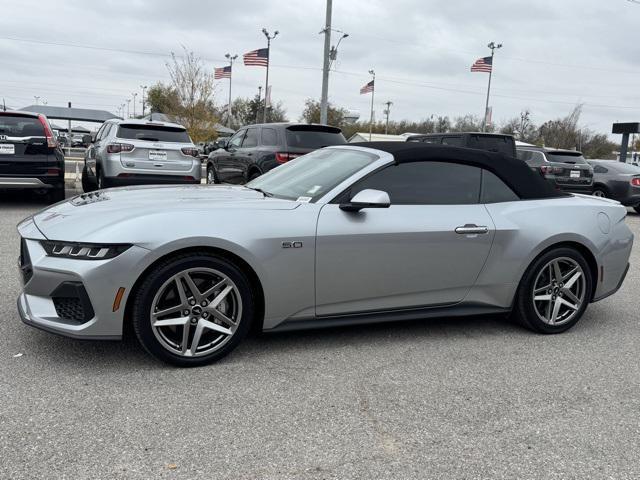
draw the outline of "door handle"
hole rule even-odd
[[[456,234],[462,234],[466,235],[473,234],[486,234],[489,230],[487,226],[480,226],[473,224],[465,224],[464,226],[460,226],[455,229]]]

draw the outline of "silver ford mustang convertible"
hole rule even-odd
[[[434,317],[486,314],[510,314],[538,333],[560,333],[576,324],[589,304],[612,294],[620,287],[627,271],[633,236],[625,222],[626,209],[613,200],[557,192],[519,160],[483,151],[412,143],[371,143],[324,148],[284,164],[244,186],[180,186],[115,188],[82,195],[57,204],[19,223],[21,243],[20,269],[25,287],[17,302],[23,322],[54,333],[81,339],[119,339],[128,323],[146,350],[160,359],[183,367],[207,364],[228,354],[253,328],[272,331]]]

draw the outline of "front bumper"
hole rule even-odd
[[[71,338],[113,340],[120,339],[122,335],[125,305],[134,282],[142,269],[142,261],[149,251],[141,247],[134,246],[113,259],[103,260],[82,260],[51,257],[47,256],[38,239],[23,238],[23,243],[20,268],[25,284],[17,302],[19,315],[25,324]],[[114,312],[114,300],[119,287],[125,288],[125,293],[118,309]],[[21,233],[28,231],[28,225],[20,225]]]

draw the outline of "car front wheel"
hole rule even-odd
[[[588,265],[582,254],[575,249],[562,247],[548,251],[535,260],[526,272],[519,287],[514,309],[514,314],[524,325],[537,332],[550,334],[564,332],[577,323],[582,316],[591,299],[592,285],[593,279]]]
[[[607,198],[607,193],[605,189],[598,187],[597,187],[593,190],[592,195],[594,196],[602,198]]]
[[[133,306],[133,326],[139,340],[147,351],[161,360],[177,366],[186,367],[206,365],[223,357],[233,350],[248,333],[254,314],[254,298],[250,282],[244,272],[227,259],[205,252],[178,255],[161,263],[147,276],[135,294]]]

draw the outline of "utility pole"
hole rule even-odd
[[[257,124],[259,121],[259,115],[261,100],[261,96],[262,86],[258,86],[258,100],[256,110],[256,118],[255,123]]]
[[[267,98],[269,95],[269,87],[268,83],[269,77],[270,52],[270,46],[271,40],[275,39],[275,38],[280,32],[276,30],[273,35],[270,35],[266,28],[262,28],[262,32],[267,39],[267,65],[266,69],[265,90],[265,105],[263,113],[263,123],[268,123],[266,122],[267,116]]]
[[[372,87],[371,106],[370,116],[369,135],[369,141],[371,141],[372,133],[372,127],[374,115],[374,107],[375,85],[375,71],[372,69],[367,72],[372,75],[372,83],[373,89]]]
[[[232,55],[226,52],[225,57],[229,60],[230,64],[229,87],[228,115],[228,125],[230,128],[232,121],[232,85],[233,65],[234,61],[238,58],[238,54]]]
[[[325,34],[324,43],[323,74],[322,81],[320,113],[320,124],[327,124],[328,118],[328,87],[329,79],[330,57],[330,52],[332,12],[332,0],[326,0],[326,16],[325,27],[321,33]]]
[[[494,62],[493,62],[495,50],[502,48],[502,44],[496,44],[492,41],[486,46],[491,49],[491,69],[489,72],[489,76],[487,94],[483,121],[482,128],[482,132],[486,132],[487,114],[488,114],[489,102],[491,86],[492,75]]]
[[[388,101],[386,103],[385,101],[386,108],[384,111],[386,117],[385,126],[385,134],[388,134],[389,117],[390,113],[390,108],[393,103],[394,102]]]
[[[144,118],[145,114],[145,108],[146,106],[145,101],[145,97],[146,89],[149,88],[145,85],[140,85],[140,87],[142,90],[142,115]]]
[[[136,115],[136,102],[137,92],[133,92],[135,93],[132,93],[133,99],[133,116],[135,119]]]

